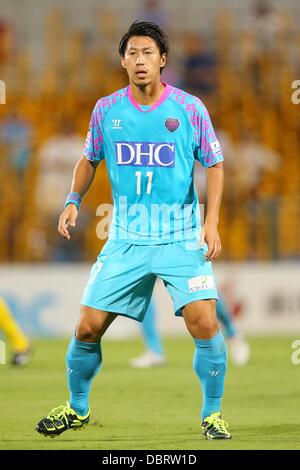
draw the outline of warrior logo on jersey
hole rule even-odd
[[[153,143],[149,142],[115,142],[116,154],[116,159],[117,165],[149,167],[175,167],[175,143],[165,143],[157,142]]]
[[[171,132],[173,132],[179,128],[180,124],[180,123],[179,119],[175,118],[168,118],[167,120],[166,118],[165,124],[166,128]]]

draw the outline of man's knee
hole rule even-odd
[[[194,326],[195,332],[194,337],[200,336],[203,338],[210,338],[215,335],[218,330],[218,323],[216,318],[210,315],[202,315],[200,313]]]
[[[216,316],[216,302],[213,300],[209,300],[207,301],[202,301],[195,303],[189,308],[188,306],[186,314],[184,315],[187,326],[191,334],[195,338],[204,339],[208,339],[214,336],[217,332],[219,328],[218,323]]]
[[[86,317],[81,317],[77,325],[76,330],[76,337],[79,341],[88,342],[97,342],[99,339],[99,331],[90,323]]]

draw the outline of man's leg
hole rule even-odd
[[[194,369],[201,383],[203,396],[203,403],[201,413],[202,424],[206,418],[211,417],[216,426],[223,426],[220,416],[221,408],[221,401],[224,391],[224,385],[227,363],[227,359],[226,344],[217,322],[216,315],[216,300],[210,299],[208,300],[200,300],[187,304],[183,310],[184,319],[188,330],[194,339],[195,344],[194,363],[193,361]],[[213,434],[209,438],[229,438],[230,435],[227,430],[223,435],[223,429],[219,434],[218,429],[212,428]],[[217,422],[214,420],[217,416]]]
[[[232,315],[229,308],[224,299],[220,295],[218,302],[217,301],[216,311],[218,320],[221,321],[224,326],[224,332],[226,337],[230,338],[234,337],[237,333],[237,330],[234,324],[233,320]]]
[[[241,333],[237,328],[233,320],[233,316],[228,305],[221,295],[217,303],[216,311],[218,320],[223,324],[224,328],[225,337],[227,337],[229,342],[229,348],[231,360],[234,364],[238,366],[242,366],[246,365],[249,360],[250,356],[250,349],[249,345]]]
[[[163,365],[166,361],[164,351],[160,334],[158,329],[156,316],[156,310],[154,302],[151,300],[145,316],[143,321],[141,324],[141,328],[143,336],[147,349],[142,355],[136,358],[131,359],[129,363],[132,367],[141,368],[147,368],[155,366]]]
[[[54,437],[69,429],[82,429],[89,421],[90,417],[90,413],[88,405],[89,394],[92,380],[100,368],[102,363],[101,346],[100,340],[107,329],[117,315],[88,307],[82,306],[79,320],[75,334],[70,343],[66,359],[67,364],[68,384],[70,392],[70,402],[65,405],[55,408],[37,424],[36,430],[45,436]]]
[[[74,410],[81,416],[86,416],[89,410],[88,402],[91,384],[92,380],[100,369],[102,364],[101,339],[107,329],[117,315],[85,306],[81,306],[81,312],[75,335],[70,342],[66,358],[68,385],[70,393],[70,407]]]
[[[144,319],[141,325],[144,340],[149,350],[153,352],[162,356],[164,354],[163,347],[160,335],[158,329],[157,325],[156,312],[155,307],[153,301],[151,301]]]
[[[28,339],[24,333],[21,328],[13,317],[13,315],[4,299],[0,297],[0,330],[2,331],[10,345],[13,351],[12,365],[24,365],[29,361],[30,357],[30,343]]]

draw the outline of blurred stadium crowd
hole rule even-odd
[[[71,23],[65,3],[47,10],[44,19],[34,18],[44,26],[39,34],[20,34],[18,24],[7,17],[0,18],[0,79],[5,81],[7,88],[6,104],[0,106],[0,261],[78,261],[94,259],[104,241],[96,239],[97,205],[111,201],[109,186],[104,164],[98,169],[96,180],[83,203],[77,229],[70,244],[56,235],[57,220],[70,186],[74,164],[80,158],[91,112],[97,99],[127,85],[126,77],[119,64],[118,41],[133,19],[153,20],[164,26],[170,37],[171,53],[168,67],[164,74],[164,80],[199,96],[208,107],[223,148],[226,162],[226,181],[220,225],[223,248],[222,260],[251,260],[298,259],[300,255],[300,157],[300,105],[291,104],[292,82],[300,77],[300,8],[297,15],[284,1],[279,8],[262,1],[246,7],[238,19],[234,8],[214,8],[207,27],[195,28],[195,14],[203,19],[205,11],[200,1],[172,8],[171,3],[149,0],[128,12],[115,1],[108,7],[102,2],[92,10],[94,25],[77,26]]]

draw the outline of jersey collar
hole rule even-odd
[[[142,109],[133,96],[132,93],[130,85],[128,87],[128,97],[130,101],[134,106],[136,108],[141,112],[146,113],[144,112],[149,112],[155,109],[165,101],[168,97],[171,91],[171,86],[163,82],[161,83],[164,85],[165,89],[162,95],[161,96],[149,109],[145,110]]]

